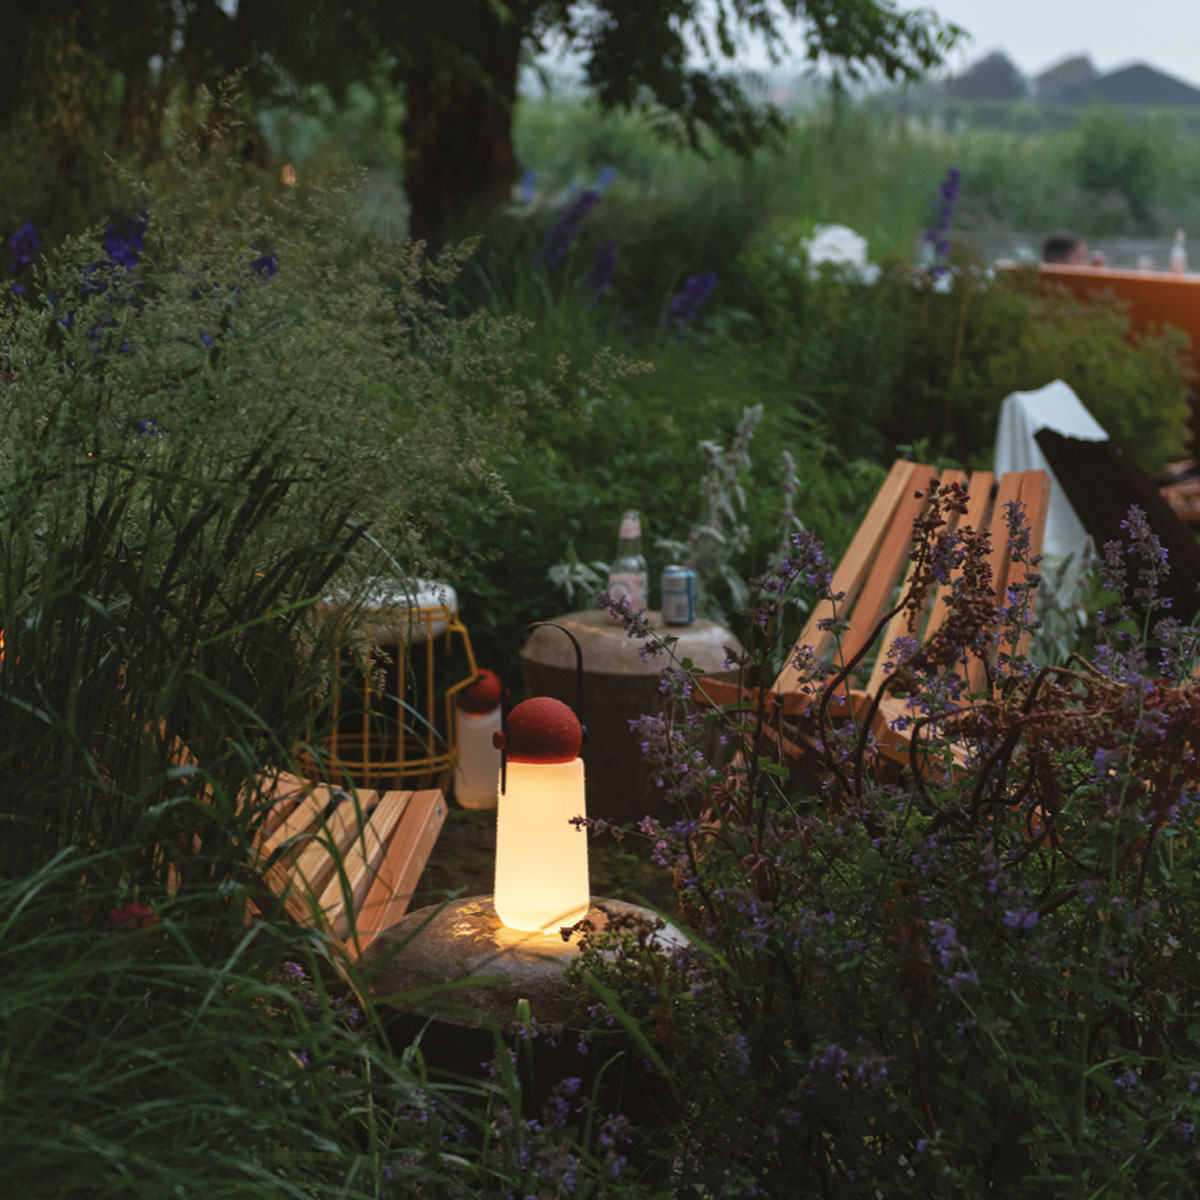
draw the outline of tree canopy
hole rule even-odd
[[[798,24],[802,58],[850,77],[870,72],[894,81],[918,77],[939,63],[961,31],[927,11],[903,11],[886,0],[459,0],[201,0],[8,0],[0,24],[0,122],[28,105],[61,124],[73,113],[77,137],[95,125],[94,110],[102,108],[117,118],[114,127],[126,143],[152,152],[161,145],[161,120],[169,97],[193,96],[197,88],[238,72],[252,96],[278,95],[305,83],[323,83],[335,91],[380,69],[406,96],[404,173],[415,235],[432,236],[505,203],[517,173],[511,134],[520,65],[553,45],[578,56],[588,85],[604,108],[640,109],[662,116],[661,127],[696,146],[704,132],[740,149],[756,144],[778,125],[778,113],[750,98],[729,69],[744,37],[757,38],[775,60],[790,58],[789,36]]]

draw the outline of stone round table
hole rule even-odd
[[[533,1014],[541,1024],[566,1024],[574,1007],[577,992],[566,981],[565,970],[580,948],[578,933],[565,940],[559,932],[540,934],[515,931],[501,925],[490,895],[479,895],[416,910],[379,935],[368,949],[365,965],[373,969],[372,992],[384,1002],[461,1027],[479,1029],[512,1021],[518,1000],[528,1000]],[[612,918],[637,916],[654,922],[655,914],[642,906],[594,896],[587,916],[595,928],[602,931]],[[662,945],[684,945],[686,938],[669,923],[652,937]]]
[[[570,632],[580,644],[583,667],[583,722],[587,731],[581,754],[585,765],[588,815],[619,823],[636,821],[648,814],[664,819],[675,819],[664,803],[653,774],[640,753],[639,740],[629,726],[631,721],[644,714],[662,712],[664,699],[659,687],[660,673],[670,660],[664,655],[641,659],[641,641],[631,638],[604,611],[591,610],[550,618]],[[523,680],[528,696],[548,695],[575,707],[577,700],[575,647],[559,630],[543,625],[533,630],[520,650]],[[646,613],[656,633],[677,637],[676,656],[690,659],[701,672],[733,681],[737,670],[726,670],[726,646],[741,651],[741,645],[731,632],[714,621],[699,619],[688,625],[664,625],[659,611]]]
[[[566,979],[566,967],[579,951],[578,936],[523,934],[500,925],[490,894],[466,898],[412,912],[375,939],[363,959],[373,995],[386,1012],[384,1024],[394,1049],[418,1045],[423,1062],[443,1077],[477,1079],[487,1073],[500,1044],[521,1048],[513,1063],[520,1081],[525,1116],[540,1115],[557,1082],[572,1076],[581,1083],[580,1093],[595,1100],[601,1112],[622,1112],[639,1127],[653,1128],[656,1121],[677,1116],[670,1087],[620,1026],[607,1031],[604,1042],[589,1049],[571,1022],[581,992]],[[600,929],[612,918],[633,913],[654,920],[653,912],[632,904],[593,896],[588,918]],[[518,1001],[527,1000],[536,1025],[523,1036],[512,1036]],[[663,945],[686,945],[685,936],[669,924],[652,936]]]

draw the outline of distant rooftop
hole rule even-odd
[[[1055,101],[1066,103],[1104,102],[1108,103],[1200,106],[1200,89],[1145,64],[1135,64],[1091,79],[1082,79],[1058,89],[1053,97]]]
[[[1032,81],[1033,94],[1037,99],[1051,101],[1059,99],[1063,90],[1082,84],[1090,83],[1098,77],[1098,73],[1088,55],[1076,55],[1064,59],[1034,77]]]

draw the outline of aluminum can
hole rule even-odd
[[[692,623],[695,619],[695,573],[689,568],[677,565],[670,565],[664,569],[661,579],[661,605],[663,622],[668,625],[683,625]]]

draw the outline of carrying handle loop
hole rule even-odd
[[[576,664],[576,697],[575,714],[580,723],[583,738],[586,742],[587,730],[583,717],[583,658],[581,646],[573,633],[564,626],[552,621],[535,621],[518,630],[518,636],[540,627],[548,627],[557,629],[566,634],[574,647]],[[501,731],[502,737],[500,779],[500,793],[505,794],[508,750],[508,733],[509,695],[508,688],[502,691],[501,710]]]

